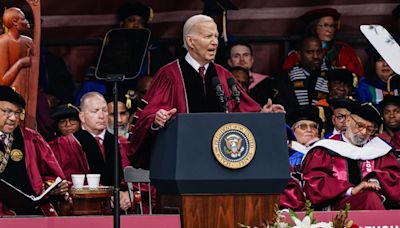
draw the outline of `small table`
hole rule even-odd
[[[91,188],[87,187],[79,188],[71,188],[70,192],[69,192],[73,202],[71,209],[71,215],[108,215],[112,214],[112,211],[110,199],[113,195],[113,186],[100,186],[97,188]]]

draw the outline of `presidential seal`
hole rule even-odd
[[[12,151],[11,149],[10,155],[11,159],[16,162],[18,162],[22,160],[23,156],[23,154],[21,150],[17,149],[13,149]]]
[[[253,135],[249,129],[241,124],[237,123],[229,123],[222,126],[218,129],[214,135],[212,143],[213,152],[216,159],[224,166],[231,169],[238,169],[244,167],[249,164],[252,160],[255,154],[256,146],[255,140]]]

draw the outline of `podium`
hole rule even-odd
[[[193,114],[179,114],[163,129],[156,136],[152,150],[150,168],[150,178],[160,194],[159,207],[162,213],[174,210],[181,214],[184,227],[237,227],[237,223],[247,224],[252,226],[259,225],[266,220],[271,221],[274,217],[274,208],[279,199],[279,195],[285,187],[289,178],[289,167],[284,114],[278,113],[195,113]],[[252,159],[243,167],[227,168],[225,162],[243,165],[240,161],[244,159],[247,148],[254,151]],[[220,163],[217,154],[222,153],[222,157],[227,155],[229,151],[244,151],[235,158],[228,157]],[[243,140],[236,137],[235,133],[244,136]],[[222,148],[222,151],[214,152],[216,148]],[[233,146],[229,146],[229,139]]]

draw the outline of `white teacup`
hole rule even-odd
[[[99,174],[86,174],[86,176],[89,188],[97,188],[99,187],[100,179],[101,175]]]
[[[73,174],[71,175],[73,186],[73,187],[78,188],[82,188],[84,184],[85,176],[85,174]]]

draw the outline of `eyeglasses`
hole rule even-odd
[[[317,26],[325,30],[327,29],[331,29],[336,30],[337,28],[337,24],[330,24],[324,23],[326,24],[317,24]]]
[[[301,123],[297,125],[293,128],[300,128],[302,130],[307,130],[309,127],[311,130],[315,130],[319,128],[319,125],[315,123],[308,124],[306,123]]]
[[[77,119],[73,119],[65,118],[67,119],[62,119],[58,121],[58,124],[62,126],[66,126],[68,123],[72,125],[74,125],[78,123],[78,120]]]
[[[366,129],[366,133],[370,135],[374,134],[377,130],[377,128],[373,126],[368,126],[362,123],[357,121],[350,115],[351,119],[353,120],[355,124],[358,129],[359,132],[363,130],[364,129]]]
[[[4,112],[7,118],[11,117],[13,114],[15,117],[16,118],[20,118],[22,113],[21,111],[14,111],[10,109],[7,108],[7,109],[0,108],[1,111]]]
[[[334,115],[336,119],[340,121],[340,122],[344,121],[349,114],[337,114],[339,115]]]

